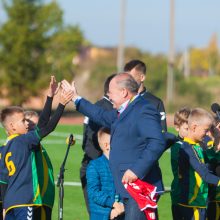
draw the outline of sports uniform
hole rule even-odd
[[[2,172],[0,172],[0,180],[5,181],[5,177],[3,174],[7,172],[7,179],[6,181],[8,185],[7,189],[5,193],[3,206],[6,211],[6,220],[13,219],[32,219],[33,213],[32,206],[41,206],[43,203],[43,197],[41,196],[40,183],[38,175],[36,160],[36,152],[39,148],[40,140],[54,130],[63,112],[65,106],[59,103],[58,107],[50,121],[45,125],[41,127],[36,127],[36,129],[25,134],[21,135],[13,135],[8,138],[4,147],[2,151],[2,157],[0,161]]]
[[[200,145],[187,138],[185,138],[182,146],[179,151],[179,165],[178,163],[179,174],[178,172],[179,180],[180,192],[178,200],[178,209],[176,214],[181,219],[193,220],[197,219],[201,220],[205,220],[206,216],[206,211],[208,195],[208,183],[218,185],[220,178],[210,173],[205,163],[204,154],[203,150]]]

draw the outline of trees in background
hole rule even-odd
[[[70,80],[75,76],[77,76],[82,95],[87,95],[88,98],[95,101],[101,97],[103,93],[103,83],[108,75],[117,72],[116,64],[117,48],[108,48],[84,47],[89,45],[78,26],[66,26],[63,24],[62,11],[55,0],[50,3],[44,4],[42,0],[1,0],[7,15],[7,21],[0,26],[0,83],[2,95],[4,95],[11,100],[11,104],[20,105],[25,102],[32,96],[41,93],[42,89],[46,87],[51,73],[55,74],[58,80],[65,78]],[[208,106],[220,93],[219,88],[220,60],[216,34],[214,35],[209,43],[208,47],[200,49],[196,48],[191,48],[188,52],[188,64],[189,76],[184,77],[184,62],[180,62],[182,54],[177,55],[175,66],[174,102],[170,109],[174,110],[184,105],[203,106]],[[147,65],[147,78],[145,83],[148,90],[166,101],[167,59],[166,55],[162,54],[151,54],[132,47],[125,48],[125,63],[131,59],[139,59],[144,61]],[[81,61],[74,63],[74,57]],[[176,68],[181,65],[181,69]]]
[[[57,75],[61,74],[68,78],[70,78],[73,72],[73,65],[71,61],[72,57],[76,54],[83,42],[83,35],[78,27],[65,27],[63,24],[62,15],[62,11],[59,6],[55,1],[47,4],[43,4],[42,0],[2,0],[3,6],[7,15],[7,19],[5,23],[0,26],[0,53],[1,75],[0,77],[2,90],[6,91],[7,98],[11,101],[12,104],[19,105],[27,101],[30,96],[38,95],[47,84],[50,75],[53,71]]]
[[[183,54],[178,54],[174,67],[174,99],[171,105],[166,105],[166,91],[167,69],[167,56],[163,54],[153,54],[141,51],[138,48],[125,48],[125,62],[126,62],[132,59],[139,59],[146,63],[147,67],[147,74],[145,84],[147,89],[159,97],[164,101],[168,112],[174,112],[181,107],[187,105],[193,107],[205,107],[209,109],[211,103],[215,101],[218,102],[218,99],[220,91],[219,85],[220,83],[220,79],[217,71],[215,75],[211,76],[207,73],[202,75],[202,67],[208,68],[208,57],[199,56],[202,50],[198,50],[198,54],[192,55],[190,56],[190,60],[193,64],[190,69],[190,75],[186,78],[184,75],[184,68],[178,68],[182,55]],[[116,56],[117,52],[116,48],[102,48],[92,47],[87,49],[84,57],[79,64],[79,68],[76,74],[77,77],[78,87],[80,94],[93,101],[100,99],[103,94],[103,83],[108,75],[116,72]],[[94,50],[96,51],[96,56],[92,55]],[[198,75],[194,72],[197,68]],[[202,61],[199,57],[203,57]],[[81,83],[79,82],[81,77]]]

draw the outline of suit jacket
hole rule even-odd
[[[121,181],[124,174],[127,169],[131,170],[141,179],[158,187],[158,191],[163,189],[161,172],[158,164],[158,160],[165,149],[165,142],[160,123],[160,117],[154,106],[145,100],[139,95],[134,101],[130,103],[126,109],[122,113],[118,119],[117,110],[106,111],[102,108],[92,104],[84,99],[81,99],[77,104],[77,110],[86,115],[92,120],[102,124],[102,126],[107,127],[111,129],[111,148],[109,161],[114,180],[116,191],[120,194],[122,198],[130,198],[129,194],[126,191]]]
[[[91,120],[87,117],[85,117],[84,124],[83,139],[82,148],[85,153],[84,156],[83,161],[86,161],[87,164],[91,159],[95,159],[99,157],[102,153],[102,151],[99,146],[97,138],[97,133],[98,131],[101,127],[102,126],[98,124]],[[105,96],[100,100],[95,103],[95,104],[107,110],[112,110],[113,108],[113,106],[109,99]]]
[[[162,130],[166,132],[167,130],[166,116],[165,109],[164,105],[162,100],[151,93],[144,88],[144,89],[140,94],[143,98],[153,104],[156,108],[160,115]]]

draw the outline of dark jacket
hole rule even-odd
[[[144,88],[144,89],[140,94],[144,99],[148,101],[155,106],[157,110],[160,115],[161,124],[162,128],[163,131],[167,131],[166,117],[165,108],[162,100],[151,93]]]
[[[87,117],[85,117],[84,124],[83,139],[82,148],[85,153],[84,156],[83,161],[89,162],[91,159],[95,159],[101,155],[102,153],[102,152],[99,146],[97,138],[97,134],[98,130],[102,127],[100,124],[98,124],[91,120]],[[112,110],[113,108],[113,106],[108,97],[104,96],[103,98],[95,103],[98,106],[100,106],[107,110]]]

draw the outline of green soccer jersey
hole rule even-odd
[[[205,162],[204,158],[204,154],[203,150],[198,143],[196,143],[187,138],[185,138],[182,146],[179,151],[179,176],[180,192],[178,200],[178,204],[184,206],[195,207],[206,208],[208,195],[208,183],[204,181],[199,173],[204,172],[203,166]]]
[[[0,166],[1,170],[0,175],[0,181],[7,183],[7,189],[4,196],[3,205],[7,213],[10,209],[18,207],[33,206],[42,206],[42,201],[40,193],[39,181],[37,172],[36,157],[35,151],[40,142],[40,139],[37,131],[34,130],[22,135],[15,134],[8,137],[5,146],[1,150],[1,155]]]
[[[53,207],[55,194],[55,189],[53,173],[53,168],[51,162],[47,153],[43,146],[40,146],[39,150],[37,151],[36,152],[35,157],[36,159],[37,171],[39,182],[41,198],[42,198],[42,204],[50,207],[51,208]]]

